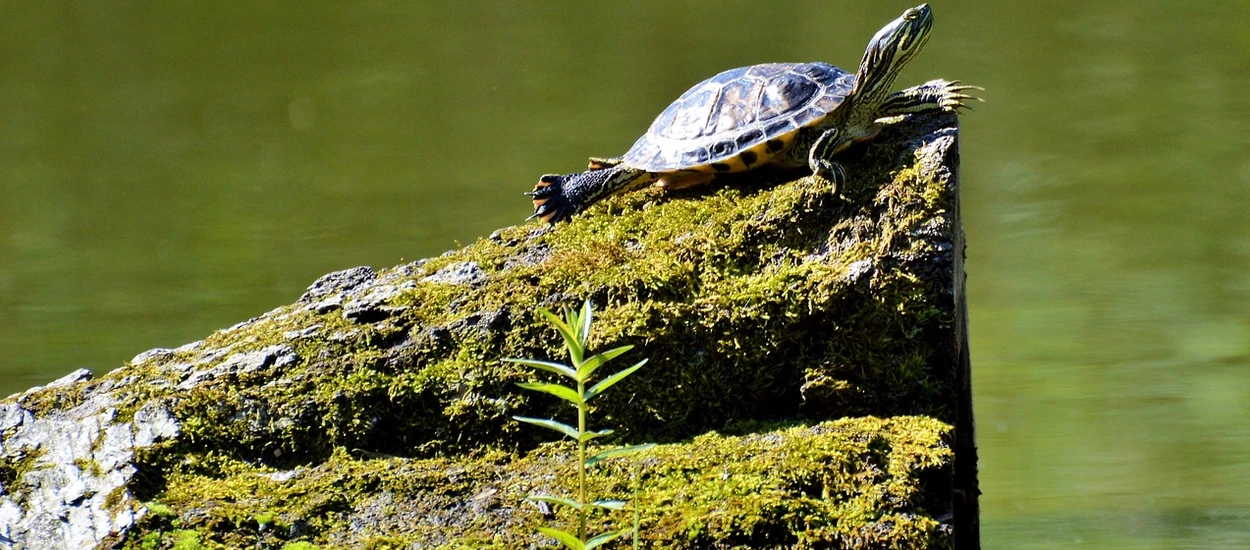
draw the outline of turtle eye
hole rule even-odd
[[[905,20],[913,21],[919,18],[919,13],[916,9],[912,8],[913,9],[908,9],[904,15]]]

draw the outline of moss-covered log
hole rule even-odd
[[[238,547],[299,541],[337,547],[540,547],[530,534],[539,510],[520,501],[525,491],[560,479],[559,447],[539,446],[549,434],[516,424],[512,415],[551,417],[568,413],[555,398],[520,391],[513,383],[533,379],[532,371],[500,361],[504,356],[560,359],[559,338],[535,315],[535,306],[574,307],[589,298],[596,306],[595,347],[635,344],[629,357],[650,359],[649,365],[600,398],[595,415],[617,428],[620,443],[651,441],[666,444],[646,457],[641,491],[648,504],[643,539],[655,548],[938,548],[975,540],[975,469],[966,378],[955,117],[947,115],[892,124],[859,160],[847,164],[852,177],[836,195],[821,179],[752,174],[687,192],[642,191],[607,200],[567,224],[514,226],[442,256],[378,272],[363,267],[324,276],[298,301],[179,349],[150,351],[101,378],[76,377],[0,404],[1,537],[19,538],[61,531],[96,544],[141,548],[193,543]],[[102,480],[74,504],[31,505],[76,477]],[[76,506],[90,510],[86,535],[48,516]],[[606,490],[624,488],[626,473],[608,468],[597,478]],[[87,442],[59,448],[40,435],[50,430]]]

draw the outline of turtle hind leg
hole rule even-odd
[[[593,170],[605,169],[615,167],[623,162],[623,157],[589,157],[588,169]]]
[[[715,175],[711,173],[697,172],[688,172],[665,175],[659,178],[655,183],[656,186],[668,191],[675,191],[703,184],[708,182],[714,179]]]
[[[535,211],[530,219],[538,217],[552,224],[566,220],[584,210],[591,205],[611,195],[639,188],[656,180],[656,176],[648,172],[623,166],[617,166],[609,168],[565,175],[543,175],[534,189],[526,194],[532,197]]]
[[[889,94],[879,109],[878,115],[883,118],[899,116],[911,113],[946,111],[955,111],[961,108],[970,109],[967,101],[985,101],[966,92],[985,90],[979,86],[965,85],[958,81],[949,81],[939,79]]]
[[[542,175],[533,190],[525,193],[532,198],[534,213],[526,219],[540,218],[551,224],[566,220],[578,210],[577,206],[570,200],[565,191],[568,176],[553,175]]]

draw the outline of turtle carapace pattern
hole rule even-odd
[[[845,172],[835,158],[853,144],[872,140],[886,121],[912,113],[956,110],[975,98],[965,92],[981,89],[954,81],[935,80],[896,92],[889,91],[899,72],[926,44],[933,24],[932,8],[924,4],[910,9],[880,30],[870,41],[856,74],[826,63],[772,63],[739,68],[717,74],[686,91],[657,117],[645,134],[620,158],[591,158],[589,171],[565,175],[544,175],[531,192],[536,216],[550,223],[565,220],[607,196],[655,184],[670,190],[706,183],[718,174],[741,172],[769,165],[781,168],[809,168],[813,174],[829,180],[834,189],[845,180]]]

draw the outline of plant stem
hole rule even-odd
[[[634,516],[632,530],[632,546],[634,550],[638,550],[640,542],[639,539],[640,509],[639,511],[640,502],[638,497],[639,491],[639,468],[636,463],[633,468],[633,500],[632,504]]]
[[[586,441],[579,436],[578,449],[579,483],[579,502],[583,505],[579,515],[579,539],[586,542],[587,507],[586,492]],[[587,414],[588,404],[584,402],[578,406],[579,418],[579,435],[586,433]],[[585,382],[578,380],[578,391],[580,395],[585,395]]]

